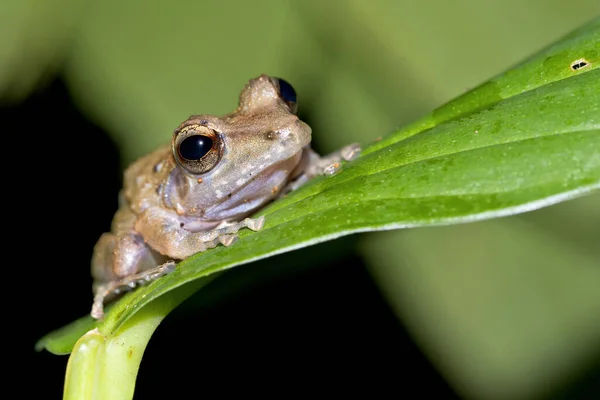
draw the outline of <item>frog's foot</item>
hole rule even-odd
[[[361,149],[359,143],[353,143],[342,148],[336,152],[324,157],[319,160],[318,166],[321,170],[320,174],[325,175],[332,175],[336,173],[339,169],[341,165],[341,160],[349,161],[355,159],[360,153]]]
[[[334,175],[340,168],[342,161],[350,161],[356,158],[360,153],[361,149],[359,143],[353,143],[342,148],[337,151],[326,156],[321,157],[315,152],[309,149],[307,158],[305,162],[308,164],[301,175],[295,180],[288,184],[280,194],[282,196],[298,188],[314,177],[322,175]]]
[[[349,161],[355,159],[360,154],[361,150],[360,144],[358,143],[353,143],[351,144],[346,146],[339,150],[339,153],[343,160]]]
[[[95,319],[102,320],[104,315],[104,302],[108,297],[119,294],[125,291],[131,290],[137,286],[145,284],[155,280],[162,276],[167,274],[175,270],[176,263],[173,261],[169,261],[157,267],[132,275],[122,278],[118,280],[105,283],[100,285],[95,288],[95,293],[94,300],[91,312],[91,316]]]
[[[239,230],[245,227],[254,231],[258,231],[263,228],[265,221],[265,216],[262,216],[255,219],[247,218],[239,222],[223,222],[214,229],[218,235],[215,239],[205,242],[206,247],[209,248],[215,247],[219,242],[225,246],[229,246],[236,242],[238,238],[237,233]]]
[[[258,231],[262,229],[264,225],[265,221],[265,216],[261,216],[255,219],[251,218],[246,218],[239,222],[223,222],[215,228],[219,233],[224,235],[237,233],[242,228],[246,227],[254,231]]]

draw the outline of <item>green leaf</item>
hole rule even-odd
[[[371,147],[368,151],[375,151],[410,136],[436,126],[445,121],[450,121],[477,111],[488,109],[497,103],[501,101],[562,79],[568,78],[581,72],[586,72],[599,67],[600,55],[600,19],[596,19],[574,31],[558,42],[552,45],[526,60],[516,67],[488,81],[474,89],[438,108],[428,115],[403,128],[400,132],[389,136],[377,144]],[[573,71],[572,64],[580,60],[585,60],[587,66]]]
[[[401,130],[366,148],[360,158],[346,165],[334,176],[317,178],[299,190],[276,202],[259,214],[267,216],[264,229],[256,233],[245,231],[240,233],[241,240],[230,248],[219,247],[182,261],[176,271],[123,297],[108,311],[105,321],[97,324],[86,318],[43,338],[37,347],[64,354],[73,346],[75,337],[97,326],[102,335],[113,335],[143,307],[180,286],[223,270],[269,256],[356,232],[465,222],[525,212],[588,193],[600,187],[600,69],[600,20],[596,20],[530,60],[442,107],[426,118]],[[586,59],[587,67],[572,70],[571,63],[577,59]]]

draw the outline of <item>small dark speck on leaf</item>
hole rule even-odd
[[[185,224],[183,223],[185,222],[181,222],[180,225],[181,228],[183,228]]]
[[[574,71],[578,70],[585,67],[589,66],[590,64],[588,61],[582,58],[572,62],[570,66],[570,68]]]

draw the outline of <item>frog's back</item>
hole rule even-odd
[[[129,207],[137,214],[149,207],[158,205],[161,201],[160,193],[161,185],[166,179],[175,166],[175,163],[172,157],[170,145],[164,145],[153,152],[137,160],[126,169],[124,174],[123,191],[124,195]]]

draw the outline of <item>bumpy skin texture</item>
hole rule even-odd
[[[247,84],[241,94],[238,110],[226,116],[196,115],[190,117],[175,130],[171,145],[162,147],[132,164],[125,172],[124,186],[120,196],[120,207],[114,217],[110,233],[103,234],[95,246],[92,261],[93,290],[95,295],[92,316],[98,319],[103,318],[103,302],[123,290],[157,278],[174,269],[176,261],[220,244],[230,245],[237,239],[236,232],[244,227],[254,230],[261,230],[265,218],[252,219],[247,217],[263,207],[275,198],[296,188],[316,175],[333,173],[342,159],[351,159],[359,152],[356,143],[326,157],[320,157],[310,149],[311,129],[295,115],[295,92],[292,98],[280,86],[281,80],[262,75]],[[201,137],[205,146],[196,160],[187,158],[181,146],[184,141],[192,142]]]

